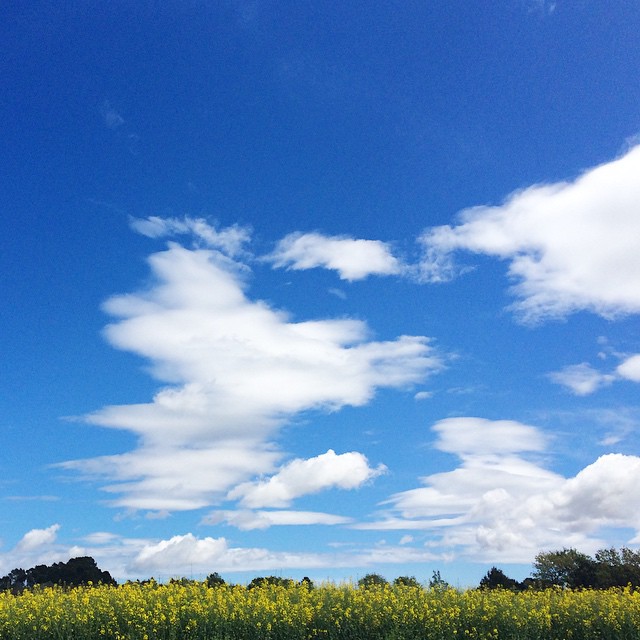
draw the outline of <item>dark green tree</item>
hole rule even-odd
[[[208,587],[217,587],[222,586],[226,584],[224,579],[220,575],[218,572],[213,572],[207,576],[205,581]]]
[[[358,587],[363,588],[371,588],[371,587],[387,585],[388,581],[384,577],[379,574],[375,573],[369,573],[364,576],[358,580]]]
[[[640,586],[640,551],[634,551],[627,548],[623,548],[619,551],[613,548],[599,550],[595,555],[596,567],[596,582],[595,586],[599,588],[620,587],[624,587],[630,584],[635,587]]]
[[[420,588],[421,586],[417,579],[413,576],[399,576],[394,579],[393,584],[397,586],[415,587]]]
[[[594,586],[596,582],[597,563],[593,558],[572,548],[558,551],[540,553],[535,557],[533,579],[540,587],[559,586],[565,588],[585,588]]]
[[[27,571],[21,568],[17,568],[12,570],[6,575],[0,579],[0,589],[5,590],[10,590],[15,593],[21,592],[27,585]]]
[[[18,592],[26,587],[33,587],[37,585],[51,585],[56,584],[66,586],[76,586],[94,584],[116,585],[116,582],[107,571],[100,570],[91,556],[73,558],[66,562],[60,562],[50,565],[37,565],[27,570],[19,569],[14,569],[6,576],[0,580],[0,584],[4,587]]]
[[[85,585],[89,583],[95,584],[116,585],[116,582],[107,571],[100,570],[95,560],[89,556],[71,558],[67,563],[56,563],[51,567],[53,575],[53,582],[70,586]]]
[[[248,589],[270,585],[282,586],[288,588],[295,586],[295,581],[289,578],[284,578],[277,576],[263,576],[252,579],[251,581],[247,586]]]
[[[177,584],[183,586],[190,586],[198,584],[198,581],[192,578],[181,577],[179,578],[170,578],[169,584]]]
[[[480,581],[480,588],[485,589],[495,589],[500,588],[512,590],[520,590],[522,587],[521,583],[516,580],[509,577],[500,569],[498,569],[494,565]]]
[[[624,577],[626,581],[625,585],[630,584],[636,587],[640,587],[640,550],[634,550],[624,547],[621,550],[621,554],[626,573]]]

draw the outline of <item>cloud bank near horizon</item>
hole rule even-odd
[[[413,562],[446,562],[456,558],[472,562],[531,563],[540,550],[574,547],[590,554],[608,545],[602,533],[617,531],[623,545],[640,545],[640,517],[629,505],[640,501],[640,456],[610,453],[601,456],[569,478],[548,469],[552,439],[538,428],[515,421],[462,417],[440,420],[432,426],[434,449],[454,456],[458,463],[452,469],[420,478],[422,486],[396,493],[380,504],[382,511],[359,521],[349,517],[326,513],[269,508],[292,500],[291,494],[282,499],[283,489],[272,490],[269,480],[240,485],[239,493],[255,500],[252,504],[263,508],[213,511],[202,519],[201,526],[229,525],[243,531],[259,530],[274,526],[297,526],[320,525],[398,534],[398,543],[349,544],[346,549],[306,551],[277,551],[266,548],[232,546],[227,538],[182,534],[163,539],[129,538],[108,532],[96,532],[70,545],[57,542],[60,524],[27,532],[13,549],[0,553],[0,571],[8,571],[18,564],[27,566],[64,560],[74,556],[91,555],[116,576],[123,578],[156,575],[184,575],[187,566],[191,572],[206,574],[212,567],[228,573],[286,569],[361,568]],[[275,478],[283,485],[301,489],[294,477],[307,471],[307,483],[312,476],[309,471],[323,456],[313,461],[296,460],[282,466]],[[324,485],[339,486],[341,470],[329,465]],[[379,472],[358,461],[364,476]],[[345,466],[355,463],[344,453]],[[259,489],[270,489],[261,496]],[[349,481],[356,487],[360,480]]]
[[[549,470],[543,461],[548,458],[549,440],[538,428],[513,421],[495,421],[474,417],[442,419],[433,426],[436,437],[433,448],[455,455],[460,464],[452,470],[422,477],[422,487],[396,493],[381,506],[390,505],[377,521],[353,525],[360,529],[424,531],[435,547],[450,549],[458,555],[477,561],[531,562],[538,551],[545,549],[576,547],[592,553],[606,544],[600,535],[606,528],[634,531],[628,544],[640,544],[640,516],[628,506],[640,501],[640,457],[613,453],[601,456],[569,479]]]

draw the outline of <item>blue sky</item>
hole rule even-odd
[[[342,580],[373,572],[429,578],[435,569],[455,585],[475,584],[493,564],[522,579],[539,551],[574,546],[590,554],[603,547],[640,545],[640,324],[640,38],[640,6],[636,2],[548,1],[335,3],[222,0],[218,2],[4,3],[0,9],[1,260],[0,572],[87,554],[118,578],[221,574],[232,582],[267,574]]]

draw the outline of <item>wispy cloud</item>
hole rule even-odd
[[[610,374],[604,374],[597,370],[587,363],[582,363],[575,365],[569,365],[558,371],[547,374],[550,380],[567,388],[576,395],[581,396],[585,396],[593,393],[600,388],[610,385],[615,379],[615,376]]]
[[[637,284],[640,267],[638,203],[640,199],[640,146],[636,146],[620,158],[589,170],[572,182],[533,186],[514,194],[501,206],[476,207],[462,212],[458,226],[442,226],[427,230],[421,238],[425,251],[421,274],[424,280],[435,282],[451,279],[459,270],[452,257],[456,251],[465,251],[493,256],[509,262],[509,276],[516,282],[512,290],[517,299],[512,308],[524,322],[535,322],[550,318],[561,318],[580,310],[587,310],[608,317],[640,312],[640,289]]]
[[[619,528],[621,537],[629,527],[640,534],[640,516],[628,506],[640,501],[640,457],[609,453],[600,457],[573,477],[566,478],[545,468],[538,460],[548,447],[546,439],[537,428],[516,422],[465,417],[446,419],[435,424],[436,448],[456,455],[461,462],[455,469],[421,478],[424,486],[395,494],[386,504],[392,507],[377,521],[353,526],[364,529],[425,531],[436,538],[439,548],[453,550],[458,556],[493,562],[530,562],[540,549],[573,546],[592,552],[604,543],[598,534],[606,528]]]
[[[220,230],[202,218],[164,218],[156,216],[150,216],[146,218],[130,217],[130,225],[132,229],[141,234],[154,239],[182,235],[189,235],[202,246],[218,250],[231,257],[241,254],[245,245],[251,240],[251,229],[235,225]]]
[[[104,120],[105,125],[109,128],[114,130],[120,128],[125,122],[124,118],[112,107],[109,101],[104,101],[101,107],[101,113]]]
[[[386,275],[399,274],[402,270],[401,262],[392,254],[389,245],[377,240],[356,239],[339,236],[327,236],[317,233],[291,233],[281,240],[272,254],[266,258],[273,263],[275,267],[285,267],[296,270],[303,270],[321,267],[337,271],[341,279],[351,281],[363,279],[371,275]]]
[[[160,511],[198,508],[218,502],[233,487],[271,473],[282,457],[274,443],[279,428],[299,412],[313,409],[328,411],[369,403],[379,388],[402,388],[420,381],[443,366],[426,336],[401,336],[394,340],[380,342],[369,340],[370,330],[363,321],[347,319],[294,322],[283,312],[246,296],[248,267],[213,248],[189,249],[171,242],[168,249],[148,258],[154,281],[147,290],[108,299],[103,308],[117,319],[105,329],[105,337],[114,347],[135,353],[148,361],[151,374],[163,385],[150,403],[108,406],[86,417],[87,423],[130,431],[139,437],[139,447],[127,453],[63,463],[63,467],[110,481],[104,490],[116,495],[113,505]],[[265,495],[262,504],[282,504],[309,491],[349,484],[339,473],[342,466],[357,472],[353,486],[379,472],[367,466],[365,457],[354,452],[340,456],[330,452],[309,461],[296,461],[269,480],[240,488],[236,496],[255,507]],[[190,232],[213,247],[223,247],[230,253],[239,250],[246,236],[238,230],[217,230],[201,222],[151,219],[135,227],[153,237]],[[308,470],[307,486],[295,479],[297,464]]]
[[[542,15],[552,15],[555,11],[557,7],[557,2],[550,0],[526,0],[527,10],[531,13],[536,13]]]
[[[567,388],[576,395],[581,396],[589,395],[603,387],[608,386],[617,381],[625,380],[635,382],[640,382],[640,354],[634,354],[625,358],[612,372],[605,373],[593,367],[587,363],[566,366],[559,371],[549,373],[548,376],[550,380]]]
[[[202,524],[213,525],[224,523],[236,527],[241,530],[267,529],[273,526],[338,525],[344,525],[352,522],[352,518],[328,513],[305,511],[283,510],[256,510],[242,509],[237,511],[223,510],[213,511],[202,520]]]

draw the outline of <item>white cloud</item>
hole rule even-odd
[[[82,555],[83,548],[75,546],[68,546],[58,544],[57,537],[60,525],[56,523],[46,528],[40,529],[33,529],[27,532],[23,536],[13,548],[0,554],[0,575],[4,575],[15,568],[22,568],[26,569],[41,564],[50,564],[54,562],[66,561],[71,557]]]
[[[300,551],[274,550],[262,547],[233,547],[225,537],[199,537],[191,533],[176,535],[168,539],[130,538],[103,531],[88,534],[80,540],[80,545],[57,541],[58,524],[46,529],[29,532],[22,539],[38,539],[38,543],[27,550],[19,544],[0,555],[0,576],[17,567],[29,568],[38,564],[49,564],[87,555],[96,559],[98,566],[120,581],[128,579],[144,579],[153,576],[162,581],[174,576],[204,577],[214,569],[220,573],[253,572],[293,569],[321,569],[378,567],[383,564],[430,562],[439,557],[431,551],[410,546],[411,537],[405,537],[400,546],[381,544],[370,546],[327,544],[328,548],[334,547],[338,550],[308,552]],[[284,512],[270,512],[284,524],[286,520],[312,520],[326,514]]]
[[[439,437],[434,446],[439,450],[460,455],[507,454],[511,453],[540,451],[544,450],[546,440],[537,428],[514,421],[504,420],[494,421],[473,417],[461,417],[441,420],[432,427]]]
[[[241,530],[265,529],[272,526],[333,525],[347,524],[352,522],[351,518],[328,513],[305,511],[279,510],[260,510],[256,511],[248,510],[231,511],[227,510],[219,510],[211,513],[203,519],[202,524],[214,525],[224,523],[236,527]]]
[[[112,543],[118,540],[119,536],[115,534],[108,532],[100,531],[102,532],[94,532],[86,535],[83,539],[86,544],[92,545],[96,545],[101,546]]]
[[[630,505],[640,504],[640,457],[620,454],[607,454],[599,458],[576,475],[563,483],[559,490],[551,495],[553,502],[553,516],[563,523],[575,529],[582,528],[588,532],[601,525],[640,528],[640,515]]]
[[[626,380],[640,383],[640,353],[626,357],[612,373],[604,373],[594,368],[587,363],[566,366],[562,370],[549,373],[547,377],[554,382],[566,387],[575,395],[586,396],[617,381]]]
[[[566,387],[574,394],[580,396],[585,396],[594,392],[604,386],[611,384],[614,380],[615,376],[608,374],[604,374],[590,366],[588,363],[579,363],[581,364],[565,366],[562,370],[548,374],[549,379],[556,383]]]
[[[191,235],[206,247],[219,250],[232,257],[242,253],[244,245],[249,242],[251,233],[248,228],[236,225],[218,230],[203,218],[195,218],[185,217],[181,219],[175,218],[163,218],[155,216],[151,216],[143,219],[131,217],[130,222],[131,228],[141,234],[154,239],[179,235]]]
[[[117,319],[105,328],[105,336],[114,347],[140,355],[150,363],[149,372],[164,385],[149,403],[108,406],[84,418],[92,424],[131,431],[139,437],[139,447],[127,453],[64,463],[63,467],[113,481],[105,490],[119,496],[111,502],[117,506],[158,511],[200,508],[221,499],[234,486],[273,471],[281,456],[272,444],[279,428],[299,412],[312,409],[336,410],[346,405],[360,406],[370,402],[378,388],[402,388],[422,380],[443,365],[425,337],[402,336],[392,341],[369,341],[369,329],[363,321],[345,319],[293,322],[285,313],[247,297],[244,267],[212,249],[188,249],[171,242],[168,249],[148,258],[154,278],[148,290],[112,297],[103,308]],[[287,484],[288,495],[295,496],[297,491]]]
[[[277,267],[286,267],[296,270],[303,270],[321,267],[338,271],[341,279],[350,281],[363,279],[371,275],[388,275],[401,273],[401,264],[392,254],[388,245],[380,241],[346,238],[348,237],[325,236],[318,233],[291,233],[280,241],[272,255],[267,258]]]
[[[57,533],[60,527],[60,524],[55,524],[45,529],[34,529],[26,533],[16,546],[16,552],[20,553],[31,552],[38,548],[49,545],[55,541]]]
[[[619,376],[627,380],[635,382],[640,382],[640,354],[636,354],[626,358],[617,368],[616,371]]]
[[[587,310],[608,317],[640,312],[640,288],[637,283],[640,270],[640,179],[640,146],[636,146],[620,158],[587,171],[575,181],[533,186],[514,194],[502,205],[477,207],[462,212],[459,225],[435,227],[421,237],[425,250],[421,276],[428,281],[444,281],[454,276],[457,270],[451,256],[455,252],[461,250],[493,256],[509,261],[509,276],[516,281],[513,291],[517,298],[513,308],[524,322],[533,322],[548,318],[559,318],[580,310]]]
[[[571,478],[566,478],[543,467],[539,462],[524,458],[527,451],[539,456],[546,441],[534,427],[514,422],[462,418],[441,421],[434,427],[439,436],[435,444],[436,448],[456,454],[460,459],[460,465],[451,471],[433,474],[421,479],[424,486],[396,494],[385,504],[392,506],[379,521],[354,525],[361,529],[430,531],[435,537],[433,544],[476,560],[491,562],[531,562],[538,550],[547,548],[576,547],[590,553],[606,544],[597,535],[605,528],[633,529],[640,532],[640,516],[630,506],[640,501],[640,457],[617,454],[604,455]]]
[[[231,547],[225,538],[199,538],[190,533],[157,542],[147,543],[130,562],[127,570],[135,575],[154,573],[169,575],[184,575],[187,567],[193,574],[205,574],[210,572],[212,566],[221,573],[301,568],[307,570],[315,568],[356,567],[378,566],[390,563],[411,563],[431,561],[438,556],[431,552],[406,546],[384,545],[361,549],[356,549],[343,553],[335,553],[275,551],[264,548],[253,548]]]
[[[331,449],[325,453],[307,460],[297,459],[288,463],[276,474],[267,479],[244,483],[234,488],[227,496],[231,499],[240,499],[241,504],[249,508],[272,507],[288,507],[295,498],[332,488],[355,489],[386,471],[384,464],[372,469],[366,457],[359,452],[351,452],[338,455]]]
[[[280,456],[264,442],[247,440],[227,441],[221,437],[218,442],[205,443],[194,440],[192,445],[185,443],[170,443],[166,446],[143,444],[137,449],[127,453],[62,463],[65,468],[79,471],[86,475],[105,478],[118,481],[103,488],[107,493],[123,494],[112,502],[116,506],[160,512],[196,509],[207,506],[222,497],[229,487],[257,473],[269,471]]]

